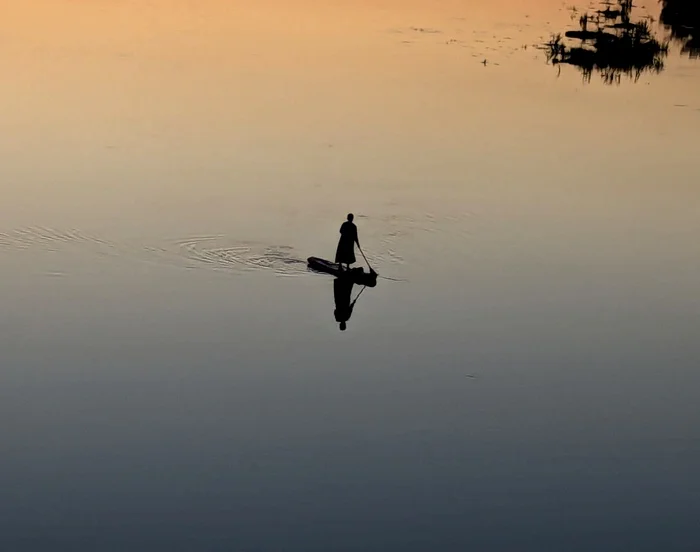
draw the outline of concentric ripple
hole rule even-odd
[[[281,276],[294,276],[306,272],[306,262],[299,257],[291,246],[281,245],[269,245],[253,242],[244,242],[232,240],[224,236],[194,236],[174,241],[169,246],[161,251],[170,253],[203,268],[240,272],[250,272],[260,270],[267,270],[272,271]]]

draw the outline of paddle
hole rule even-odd
[[[375,274],[377,274],[373,269],[369,263],[362,249],[358,242],[358,248],[360,251],[370,270],[370,273]]]
[[[352,302],[353,307],[354,305],[362,294],[366,288],[368,286],[363,286],[363,287]]]

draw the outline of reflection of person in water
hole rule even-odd
[[[347,221],[343,223],[340,229],[341,236],[338,245],[335,258],[335,262],[339,264],[340,269],[342,270],[342,263],[346,264],[349,270],[350,265],[356,262],[354,250],[355,242],[359,246],[358,232],[356,226],[353,222],[354,214],[347,214]]]
[[[348,278],[336,278],[334,281],[334,289],[335,309],[334,313],[336,321],[339,322],[341,331],[346,330],[346,323],[351,317],[355,302],[351,300],[353,285],[352,279]]]

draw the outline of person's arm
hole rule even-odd
[[[358,233],[356,226],[354,229],[354,240],[356,244],[360,247]]]

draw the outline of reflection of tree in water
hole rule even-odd
[[[700,58],[700,2],[697,0],[662,0],[661,22],[670,29],[672,37],[681,42],[683,53],[687,53],[691,57],[696,59]]]
[[[555,36],[545,46],[548,61],[554,64],[566,63],[578,67],[589,81],[594,71],[599,71],[605,83],[611,84],[620,82],[623,75],[637,81],[645,71],[659,73],[663,68],[668,48],[666,43],[659,42],[653,35],[649,19],[633,21],[631,16],[633,7],[632,0],[617,0],[617,6],[610,3],[603,4],[604,8],[596,11],[591,14],[587,13],[580,17],[580,30],[566,32],[564,37],[580,41],[580,46],[567,46],[561,34]]]

